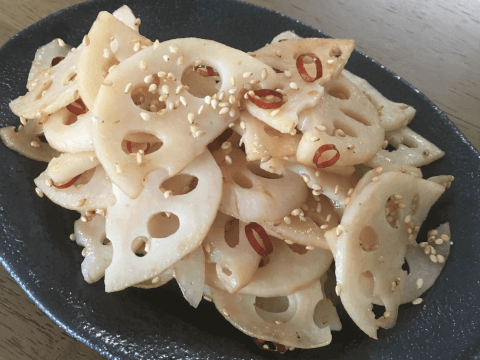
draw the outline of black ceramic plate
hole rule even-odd
[[[118,293],[106,294],[102,282],[92,285],[85,283],[80,272],[81,248],[67,239],[77,215],[53,205],[50,201],[35,195],[33,179],[45,168],[45,164],[30,161],[0,145],[0,224],[2,231],[0,254],[3,265],[41,309],[69,334],[109,358],[128,359],[258,359],[278,357],[256,348],[251,339],[235,329],[216,311],[211,303],[203,302],[196,311],[189,306],[173,282],[156,290],[129,289]],[[449,220],[454,243],[449,261],[434,287],[426,293],[423,305],[403,305],[395,329],[379,331],[379,341],[373,340],[364,335],[340,308],[344,330],[334,335],[332,344],[322,349],[289,351],[283,358],[310,359],[471,359],[480,357],[480,249],[477,242],[480,237],[480,202],[479,183],[480,155],[440,110],[414,87],[360,52],[354,52],[346,68],[365,78],[389,98],[412,105],[418,110],[411,127],[445,150],[447,156],[424,169],[425,175],[453,174],[456,180],[433,209],[426,224],[430,227]],[[317,30],[281,14],[244,3],[224,0],[159,0],[95,0],[66,9],[50,16],[16,35],[0,49],[0,126],[19,124],[8,108],[9,101],[24,93],[30,63],[38,47],[58,37],[75,46],[79,43],[101,10],[113,11],[126,2],[142,20],[141,32],[149,38],[162,40],[191,36],[215,40],[246,51],[261,47],[281,31],[292,30],[304,37],[327,36]]]

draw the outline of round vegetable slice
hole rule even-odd
[[[255,222],[274,221],[290,214],[292,210],[301,206],[307,198],[307,188],[302,179],[290,171],[286,171],[283,177],[261,170],[257,162],[246,162],[246,156],[240,149],[232,145],[227,154],[221,148],[213,154],[221,169],[223,177],[223,193],[220,211],[241,220],[246,223]],[[224,159],[231,159],[231,165]]]
[[[138,33],[139,29],[140,23],[133,13],[131,9],[126,5],[123,5],[112,13],[113,16]]]
[[[0,137],[2,141],[8,148],[34,160],[46,162],[50,162],[55,157],[60,155],[60,153],[54,149],[47,143],[41,141],[39,137],[43,132],[43,126],[40,121],[41,119],[30,119],[26,121],[26,126],[20,125],[16,132],[14,126],[8,127],[4,127],[0,129]]]
[[[51,115],[48,121],[43,125],[45,137],[50,145],[57,150],[63,152],[73,152],[94,151],[92,130],[93,131],[92,121],[93,113],[89,112],[86,114],[78,116],[71,112],[65,108],[63,108]]]
[[[282,133],[294,133],[296,127],[299,123],[299,114],[303,111],[318,105],[324,92],[322,85],[340,74],[354,48],[354,41],[346,39],[313,39],[301,39],[286,41],[268,45],[256,51],[254,56],[266,64],[280,71],[278,75],[282,82],[281,90],[284,95],[286,102],[276,110],[263,109],[250,101],[245,102],[246,110],[254,116]],[[322,77],[312,82],[306,82],[297,69],[297,61],[300,55],[310,53],[314,54],[323,67]],[[315,64],[311,75],[315,76],[315,71],[319,68]],[[303,76],[308,75],[307,68],[310,66],[305,66],[305,72]],[[304,55],[302,62],[306,60]],[[341,53],[339,57],[334,56]]]
[[[69,181],[76,176],[83,173],[88,170],[92,169],[99,165],[99,161],[96,157],[95,152],[90,152],[63,153],[58,157],[52,159],[49,163],[46,172],[50,178],[58,185],[62,184]]]
[[[223,283],[223,287],[230,293],[235,293],[250,282],[260,262],[261,257],[252,247],[248,241],[245,232],[245,226],[246,224],[234,218],[219,212],[203,243],[203,247],[207,254],[208,261],[215,264],[215,270],[218,280]]]
[[[319,326],[315,323],[314,318],[325,318],[325,314],[335,313],[335,309],[329,300],[325,299],[320,282],[316,280],[308,287],[292,294],[287,297],[267,298],[256,297],[252,295],[234,294],[211,288],[211,294],[216,307],[221,314],[233,325],[240,330],[250,336],[264,340],[277,342],[287,346],[302,348],[314,348],[328,345],[332,338],[329,323],[338,320],[330,316],[325,323]]]
[[[89,109],[93,109],[95,100],[98,92],[105,78],[112,66],[118,64],[134,54],[134,50],[136,43],[139,50],[143,46],[151,46],[152,42],[144,37],[108,12],[101,11],[83,42],[84,48],[77,61],[78,77],[78,88],[83,101]]]
[[[79,176],[76,181],[77,185],[69,186],[65,188],[54,187],[51,179],[46,171],[40,174],[34,181],[37,187],[53,202],[63,207],[68,209],[80,211],[101,209],[105,209],[115,203],[115,197],[112,188],[112,184],[101,166],[98,166],[93,169],[87,171]]]
[[[142,188],[142,181],[148,173],[156,169],[165,168],[172,176],[180,171],[198,155],[205,151],[207,145],[224,131],[238,116],[238,103],[239,89],[253,81],[258,82],[257,87],[269,87],[276,82],[276,74],[271,68],[242,52],[212,41],[192,38],[185,38],[168,41],[142,50],[121,63],[111,71],[105,80],[108,84],[101,87],[93,111],[99,121],[94,139],[97,155],[113,182],[132,198],[138,196]],[[222,81],[216,99],[210,96],[199,98],[189,93],[182,82],[182,73],[189,71],[198,59],[219,71]],[[135,159],[124,153],[119,145],[127,135],[133,132],[145,132],[154,135],[164,143],[159,150],[145,157],[140,167]],[[146,76],[158,76],[159,84],[151,88],[154,93],[164,100],[166,108],[156,112],[146,111],[138,107],[131,98],[130,92],[139,86],[144,86]],[[218,100],[233,89],[237,90],[230,101]],[[119,99],[119,106],[113,107],[108,104],[112,97]],[[265,81],[261,77],[264,69],[269,76]],[[243,74],[248,71],[253,74],[244,79]],[[178,151],[179,144],[182,144],[182,151]],[[233,60],[237,66],[231,66]]]
[[[359,77],[344,69],[341,74],[356,85],[359,89],[363,91],[375,107],[379,114],[381,124],[385,131],[391,131],[400,129],[410,123],[415,115],[416,111],[413,107],[402,103],[396,103],[387,99],[364,79]]]
[[[49,43],[37,49],[28,77],[27,88],[29,90],[33,87],[32,84],[39,74],[44,71],[49,69],[60,61],[64,59],[68,54],[72,48],[71,46],[65,44],[64,40],[58,39],[54,39]]]
[[[297,149],[297,160],[308,166],[319,164],[323,166],[328,166],[332,169],[338,166],[354,165],[367,162],[380,150],[384,139],[384,132],[375,108],[364,93],[346,78],[341,75],[325,84],[325,93],[322,100],[317,106],[302,113],[299,127],[303,132],[303,136]],[[326,154],[315,161],[317,155],[317,151],[327,144],[334,147],[338,154]]]
[[[106,236],[112,241],[114,251],[112,263],[106,271],[105,284],[107,292],[118,291],[135,284],[158,276],[176,262],[192,252],[199,247],[215,218],[220,200],[222,184],[221,173],[209,152],[205,152],[179,174],[198,178],[198,183],[194,189],[184,195],[175,195],[169,189],[162,193],[161,188],[170,175],[164,170],[158,170],[149,174],[145,181],[145,188],[137,199],[131,199],[117,187],[113,187],[117,202],[107,210]],[[139,243],[144,243],[147,251],[143,257],[136,255],[135,251]],[[176,181],[174,176],[171,181]]]
[[[75,221],[74,230],[77,244],[84,247],[86,250],[85,258],[81,266],[82,274],[86,282],[92,284],[99,280],[104,276],[106,268],[110,265],[113,253],[113,249],[110,243],[108,246],[105,229],[105,218],[101,216],[95,216],[91,221],[85,222],[80,220]]]
[[[327,232],[326,237],[335,254],[337,285],[337,291],[347,312],[359,327],[372,338],[376,338],[378,326],[389,328],[395,325],[399,305],[403,302],[406,272],[402,270],[407,245],[410,241],[407,220],[411,221],[413,216],[417,216],[418,222],[414,226],[420,226],[428,210],[444,191],[444,187],[429,181],[399,172],[388,172],[379,176],[378,180],[367,185],[345,210],[341,223],[336,229]],[[398,225],[393,227],[385,215],[385,204],[393,197],[398,196],[404,206],[398,208]],[[386,309],[385,315],[376,320],[371,308],[378,298]],[[412,215],[410,205],[416,201],[420,212]]]
[[[443,157],[445,153],[436,146],[409,128],[405,127],[398,130],[392,131],[385,133],[385,137],[389,144],[396,148],[392,151],[384,150],[379,150],[371,160],[365,164],[372,167],[382,166],[388,163],[395,163],[419,167],[429,164]]]

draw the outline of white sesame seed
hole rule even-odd
[[[273,110],[270,114],[273,118],[274,117],[279,114],[280,110],[281,109],[275,109],[277,110]]]
[[[284,72],[284,75],[288,78],[292,77],[291,76],[291,72],[287,70]]]
[[[292,216],[296,216],[300,215],[300,209],[297,208],[297,209],[292,210],[291,213]]]
[[[220,107],[226,107],[230,105],[230,103],[226,102],[221,102],[217,105]]]
[[[163,57],[164,61],[168,62],[170,59],[171,58],[167,55],[163,55]]]
[[[88,35],[85,35],[82,41],[83,45],[85,46],[89,46],[90,44],[90,40]]]
[[[218,103],[217,99],[212,99],[211,104],[210,104],[214,110],[217,108]]]
[[[178,49],[179,51],[178,47],[171,45],[169,47],[170,52],[175,54],[178,53]]]
[[[438,263],[442,264],[445,263],[445,258],[444,256],[439,254],[439,255],[436,256],[437,258]]]
[[[41,146],[39,142],[34,140],[35,141],[31,141],[30,145],[33,147],[38,148]]]
[[[340,226],[339,224],[336,228],[335,232],[337,237],[341,235],[343,231],[340,227]]]
[[[278,325],[281,325],[285,323],[285,320],[277,320],[274,322]]]
[[[252,72],[244,72],[243,74],[243,78],[247,78],[251,76],[252,76]]]
[[[70,233],[69,239],[72,241],[76,241],[76,237],[74,233],[72,233],[71,235]]]
[[[446,235],[447,234],[442,234],[440,238],[444,241],[449,241],[451,239],[450,236]]]
[[[275,54],[277,57],[281,57],[281,51],[279,50],[275,50]]]
[[[158,48],[160,45],[160,43],[158,39],[156,39],[154,43],[154,49],[158,49]]]
[[[150,84],[148,90],[148,91],[153,93],[154,92],[157,90],[157,85],[153,83],[154,84]]]
[[[135,44],[133,48],[134,52],[138,52],[141,48],[141,44],[142,43],[139,42],[135,43]]]
[[[306,246],[306,249],[309,250],[313,250],[316,248],[313,246]]]
[[[328,224],[324,224],[319,227],[321,228],[319,229],[324,230],[330,226]]]
[[[163,102],[167,100],[169,96],[169,94],[162,94],[161,96],[160,94],[159,101]]]
[[[335,63],[335,60],[331,59],[330,59],[326,61],[328,62],[327,63],[330,65]]]
[[[103,57],[105,58],[109,58],[110,54],[109,50],[107,49],[109,48],[104,48],[103,53]]]
[[[186,106],[187,106],[187,102],[185,98],[186,97],[180,96],[180,100],[183,105]]]
[[[259,83],[261,81],[257,79],[253,79],[255,80],[251,80],[249,83],[252,85],[255,85]]]
[[[219,111],[220,116],[221,115],[228,113],[230,110],[230,108],[229,107],[225,107],[223,108]]]
[[[210,296],[206,295],[204,295],[203,298],[207,301],[212,302],[213,300]]]
[[[235,122],[234,124],[233,122],[229,124],[228,127],[229,128],[233,128],[235,126]]]
[[[231,316],[230,315],[226,307],[223,307],[222,312],[223,310],[224,315],[227,317]]]
[[[410,221],[411,223],[412,217],[410,214],[406,216],[404,220],[404,222],[408,224]]]
[[[232,163],[232,160],[230,156],[228,155],[226,155],[225,158],[225,162],[229,165],[233,164]]]
[[[337,195],[339,190],[339,186],[338,183],[335,187],[334,192],[335,195]]]
[[[290,88],[297,90],[299,89],[298,85],[294,82],[292,82],[289,84]]]
[[[431,254],[436,255],[436,251],[435,248],[434,248],[431,246],[430,245],[431,250]]]
[[[81,221],[83,222],[87,222],[88,220],[86,216],[84,215],[83,214],[80,218]],[[83,255],[83,252],[82,253]]]
[[[443,244],[444,241],[440,238],[435,240],[435,244],[439,245]]]
[[[345,201],[344,202],[345,206],[349,206],[348,205],[351,199],[350,197],[346,197]]]
[[[205,131],[199,131],[195,133],[194,136],[198,138],[199,137],[201,137],[205,135],[206,134]]]
[[[87,252],[86,254],[86,248],[83,248],[83,249],[81,253],[82,256],[85,257],[86,257]],[[85,219],[86,221],[86,218]]]
[[[139,62],[139,66],[140,70],[144,71],[147,70],[148,67],[146,63],[144,63],[146,62],[142,60]]]
[[[261,76],[263,80],[266,80],[268,76],[268,73],[266,68],[264,68],[263,70],[262,68]]]
[[[422,287],[424,282],[422,278],[418,278],[416,281],[416,283],[417,289],[423,288]]]
[[[157,74],[157,76],[161,79],[165,78],[167,75],[167,73],[163,71],[159,71]]]
[[[57,40],[60,47],[65,47],[66,44],[65,43],[62,39],[58,38]]]
[[[144,81],[147,85],[148,84],[152,83],[153,79],[153,75],[147,75],[146,77],[145,75]]]
[[[271,155],[267,155],[267,156],[261,158],[261,163],[264,163],[269,161],[272,157]]]
[[[308,139],[312,142],[315,142],[320,140],[321,139],[315,136],[312,136]]]
[[[418,299],[413,300],[412,304],[414,305],[418,305],[422,303],[423,301],[423,299],[421,298],[416,298]]]
[[[324,192],[320,189],[314,189],[312,192],[312,193],[314,196],[318,196],[322,194]]]
[[[322,188],[319,184],[313,183],[311,186],[312,189],[315,190],[322,190]]]
[[[354,189],[352,188],[350,188],[347,193],[347,196],[349,196],[353,193]]]
[[[182,54],[177,60],[177,65],[182,65],[184,62],[184,57]]]
[[[372,182],[378,182],[379,181],[379,177],[376,176],[372,178],[371,181]]]
[[[247,54],[251,57],[256,57],[256,54],[253,52],[247,52]]]
[[[315,129],[321,132],[326,131],[326,127],[322,125],[318,125],[320,126],[315,126]]]
[[[304,182],[308,184],[311,180],[310,176],[308,174],[304,173],[301,175],[304,181]]]
[[[430,260],[434,263],[437,263],[438,261],[437,257],[435,255],[431,254],[430,256]]]
[[[162,88],[163,93],[168,95],[170,93],[170,89],[168,85],[163,85]]]
[[[287,216],[285,217],[283,218],[285,219],[283,219],[286,224],[289,225],[291,224],[291,218]]]
[[[172,190],[166,190],[163,194],[165,198],[166,199],[167,199],[171,196],[172,196],[173,193]]]
[[[44,194],[40,188],[36,187],[35,190],[36,194],[40,197],[43,197],[44,195]]]
[[[205,106],[203,105],[201,105],[198,111],[199,116],[203,111]]]
[[[141,112],[140,115],[143,120],[146,121],[150,120],[151,117],[149,116],[151,115],[145,112]]]
[[[341,291],[341,287],[340,285],[336,285],[335,290],[335,291],[338,297],[339,295],[340,297]]]

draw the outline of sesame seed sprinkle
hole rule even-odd
[[[160,45],[160,43],[158,39],[156,39],[154,43],[154,49],[158,49],[158,48]]]
[[[324,224],[320,226],[320,229],[323,230],[327,229],[329,226],[328,224]]]
[[[436,256],[433,254],[430,255],[430,259],[433,263],[437,263],[438,261],[437,256]]]
[[[148,67],[146,63],[144,63],[146,62],[142,60],[139,62],[139,66],[140,70],[144,71],[147,70]]]
[[[344,202],[345,206],[349,206],[348,205],[351,199],[350,197],[346,197],[345,201]]]
[[[199,116],[201,114],[205,107],[203,104],[202,104],[199,109],[198,112]]]
[[[422,278],[418,278],[416,281],[416,283],[417,289],[418,289],[422,288],[424,281]]]
[[[435,240],[435,244],[439,245],[443,244],[444,241],[440,238]]]
[[[83,248],[81,255],[84,257],[86,257],[86,248]]]
[[[445,263],[445,257],[442,255],[438,254],[437,257],[436,255],[438,263],[442,264]]]
[[[374,182],[378,182],[379,181],[379,177],[376,176],[372,178],[371,181]]]
[[[210,105],[212,100],[212,97],[210,96],[206,96],[204,100],[206,104]]]
[[[285,219],[283,219],[286,224],[289,225],[291,224],[291,218],[287,216],[285,217],[283,218]]]
[[[221,115],[228,113],[230,109],[229,107],[223,107],[219,112],[220,116]]]
[[[310,176],[308,174],[304,173],[301,175],[304,181],[304,182],[308,184],[311,180]]]
[[[335,290],[335,294],[336,292],[337,296],[340,296],[341,292],[341,287],[340,285],[336,285]]]
[[[199,131],[195,133],[195,137],[198,137],[196,138],[204,136],[206,134],[205,131]]]
[[[230,315],[226,307],[223,307],[222,311],[226,317],[229,317]]]
[[[187,106],[187,102],[185,98],[186,97],[180,96],[180,100],[183,105],[186,106]]]
[[[157,74],[157,76],[161,79],[165,78],[167,74],[167,73],[163,71],[159,71]]]
[[[149,114],[145,112],[141,112],[140,115],[143,120],[146,121],[150,120],[150,118],[151,118]]]
[[[449,241],[451,239],[450,236],[446,235],[447,234],[442,234],[440,238],[444,241]]]
[[[43,197],[44,195],[44,194],[40,188],[36,187],[35,190],[36,194],[40,197]]]
[[[170,59],[171,58],[167,55],[163,55],[163,57],[164,61],[168,62]]]
[[[69,239],[72,241],[76,241],[76,237],[74,233],[73,233],[69,235]]]
[[[192,113],[188,113],[187,118],[190,124],[193,124],[194,122],[195,115]]]
[[[167,100],[169,96],[169,94],[163,94],[159,97],[159,101],[163,102]]]
[[[102,83],[102,85],[109,87],[113,85],[113,81],[105,79]]]
[[[418,305],[422,303],[423,301],[423,299],[422,298],[418,298],[412,301],[413,306],[414,305]]]
[[[179,50],[178,47],[171,45],[169,47],[170,52],[174,54],[178,53]]]
[[[163,85],[162,88],[163,93],[168,95],[170,93],[170,89],[168,85]]]
[[[147,85],[148,84],[152,83],[153,79],[153,75],[147,75],[146,77],[145,75],[144,81]]]
[[[284,75],[288,78],[290,78],[292,74],[291,73],[290,71],[286,70],[284,73]]]
[[[290,88],[297,90],[299,89],[298,85],[294,82],[292,82],[289,84]]]
[[[234,87],[236,84],[236,78],[233,76],[232,75],[230,81],[231,79],[231,83]]]
[[[184,62],[184,57],[182,54],[177,60],[177,65],[182,65]]]
[[[243,130],[247,129],[246,128],[246,123],[244,121],[240,121],[240,128]]]
[[[322,132],[325,131],[326,131],[326,127],[322,125],[318,125],[320,126],[315,126],[315,129]]]
[[[350,188],[347,193],[347,196],[349,196],[353,193],[354,189],[352,188]]]
[[[249,83],[252,85],[255,85],[259,83],[261,81],[257,79],[253,79],[255,80],[251,80]]]
[[[154,84],[150,84],[148,90],[148,91],[153,93],[154,92],[157,90],[157,85],[153,83]]]
[[[338,183],[335,187],[334,192],[335,195],[337,195],[339,190],[339,186]]]
[[[252,76],[252,72],[244,72],[243,74],[243,78],[247,78],[251,76]]]
[[[309,250],[313,250],[316,248],[313,246],[306,246],[306,249]]]
[[[225,163],[226,161],[227,165],[231,165],[232,164],[232,160],[230,156],[228,155],[225,156]]]
[[[40,143],[39,142],[34,140],[35,141],[31,141],[30,145],[33,147],[38,148],[40,147]]]
[[[211,104],[210,104],[214,110],[216,109],[218,104],[218,100],[216,99],[212,99]]]
[[[172,190],[166,190],[163,194],[165,198],[166,199],[167,199],[171,196],[172,196],[173,193]]]

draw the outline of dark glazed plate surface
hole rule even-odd
[[[68,240],[76,214],[53,205],[49,200],[35,196],[33,180],[44,168],[45,164],[30,161],[1,146],[0,151],[0,224],[2,231],[0,242],[0,257],[4,266],[41,309],[69,334],[111,359],[258,359],[278,357],[258,349],[249,338],[238,331],[219,315],[211,303],[203,302],[196,311],[187,304],[173,282],[156,290],[129,289],[118,293],[105,294],[102,281],[91,286],[85,283],[80,272],[81,248]],[[453,174],[456,180],[433,209],[427,221],[429,227],[449,220],[454,243],[449,261],[435,286],[426,293],[423,305],[402,305],[396,328],[389,330],[380,330],[378,342],[363,335],[340,308],[344,330],[334,334],[332,345],[320,349],[289,352],[281,358],[310,359],[471,359],[480,357],[480,250],[478,243],[480,236],[480,155],[458,130],[434,104],[409,84],[362,53],[354,52],[346,68],[366,79],[388,97],[414,106],[418,111],[411,127],[446,151],[446,157],[424,169],[425,175]],[[215,40],[246,51],[261,47],[282,31],[293,30],[304,37],[327,36],[319,31],[279,13],[243,3],[225,0],[162,0],[94,0],[60,11],[33,25],[15,36],[0,49],[0,126],[17,125],[18,121],[8,108],[9,101],[24,93],[29,66],[37,48],[59,36],[72,46],[77,46],[101,10],[113,11],[125,2],[142,21],[141,33],[150,38],[162,40],[191,36]]]

